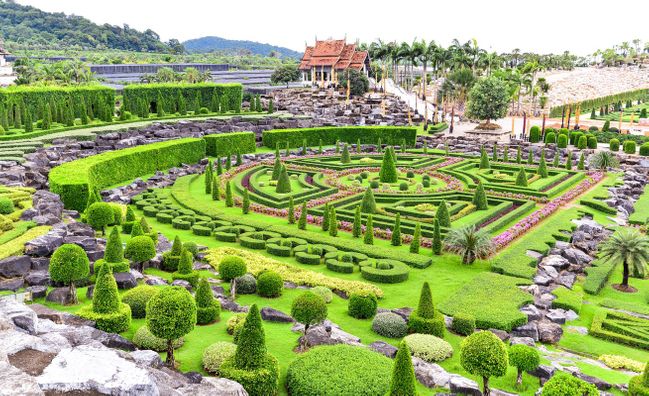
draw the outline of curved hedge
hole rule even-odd
[[[196,138],[187,138],[150,144],[103,153],[73,161],[63,164],[52,169],[49,175],[50,191],[59,194],[66,208],[81,211],[85,209],[90,193],[109,186],[160,170],[166,169],[185,163],[195,163],[205,157],[205,140]]]
[[[179,109],[179,99],[182,95],[187,109],[193,110],[192,102],[197,98],[199,102],[199,107],[212,108],[212,98],[215,94],[219,99],[219,103],[223,103],[227,107],[226,111],[231,111],[240,112],[243,93],[243,89],[241,84],[226,84],[204,83],[193,84],[175,83],[155,83],[151,84],[135,84],[126,86],[123,91],[123,110],[128,111],[134,114],[139,114],[142,103],[146,104],[146,109],[149,110],[152,103],[158,108],[158,97],[163,99],[162,107],[165,113],[176,113]]]
[[[348,127],[324,127],[293,129],[273,130],[264,131],[262,135],[263,145],[274,149],[278,143],[283,148],[288,140],[289,147],[302,147],[305,141],[308,146],[318,146],[321,141],[323,145],[334,145],[336,141],[355,142],[359,141],[363,144],[377,144],[380,137],[382,144],[388,145],[401,145],[404,138],[407,145],[415,145],[416,139],[417,129],[412,127],[361,126],[352,126]]]
[[[409,275],[409,267],[405,264],[399,261],[384,259],[378,259],[375,263],[365,262],[360,263],[360,271],[363,278],[367,280],[379,283],[398,283],[406,281]]]
[[[206,142],[206,151],[207,155],[217,157],[236,154],[254,153],[256,150],[256,137],[254,132],[232,132],[230,133],[222,133],[207,135],[203,137]]]

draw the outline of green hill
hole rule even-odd
[[[214,36],[210,36],[189,40],[182,43],[188,52],[193,53],[221,52],[231,54],[239,54],[269,56],[272,54],[284,58],[293,58],[300,59],[302,54],[296,51],[286,48],[258,42],[242,40],[230,40]]]

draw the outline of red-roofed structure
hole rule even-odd
[[[370,60],[367,51],[358,51],[355,44],[347,44],[345,40],[316,40],[315,46],[307,46],[300,63],[299,69],[302,73],[302,80],[305,85],[318,85],[322,86],[335,85],[337,81],[337,73],[343,72],[348,69],[354,69],[362,72],[367,75],[370,67]]]

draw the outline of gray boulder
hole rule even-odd
[[[390,358],[394,358],[395,357],[398,350],[397,348],[383,341],[376,341],[370,344],[369,343],[369,348]]]
[[[437,364],[428,362],[416,357],[411,357],[413,366],[417,380],[428,388],[435,388],[437,387],[448,388],[451,375],[444,369]]]
[[[47,294],[46,299],[47,301],[56,303],[60,305],[69,305],[73,303],[73,298],[68,287],[57,288],[53,289]]]
[[[0,261],[0,275],[6,278],[10,278],[24,276],[28,273],[31,268],[31,260],[28,256],[22,255],[24,256],[15,256],[9,257]]]
[[[538,322],[537,329],[538,327],[538,340],[544,343],[549,343],[554,344],[558,342],[563,334],[563,330],[559,324],[547,321]]]
[[[456,374],[452,374],[450,378],[449,383],[449,388],[451,392],[455,394],[459,394],[469,396],[482,396],[482,393],[476,382]]]
[[[129,272],[118,272],[113,274],[116,282],[119,289],[129,289],[133,288],[137,286],[137,281],[134,275]]]
[[[511,333],[512,337],[529,337],[535,341],[539,341],[539,331],[535,322],[530,322],[513,330]]]
[[[270,307],[263,307],[260,312],[262,319],[268,321],[274,322],[289,323],[295,322],[295,320],[290,316],[280,311],[274,309]]]

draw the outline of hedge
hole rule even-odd
[[[615,208],[609,206],[602,201],[591,199],[580,199],[580,204],[602,212],[607,214],[614,215],[618,214]]]
[[[589,331],[589,335],[617,343],[629,345],[633,347],[649,350],[649,337],[641,330],[637,328],[645,328],[649,322],[647,319],[640,318],[620,312],[602,310],[595,314]]]
[[[580,102],[579,106],[583,112],[622,101],[634,100],[644,98],[649,94],[649,89],[643,88],[619,93],[612,95],[588,99]],[[575,103],[551,107],[549,117],[561,117],[562,112],[568,113],[568,106],[572,106],[573,114],[575,109]]]
[[[205,156],[205,140],[196,138],[187,138],[150,144],[108,152],[65,163],[52,169],[49,175],[50,191],[59,194],[66,208],[79,211],[83,211],[86,207],[89,195],[103,188],[160,170],[166,169],[186,163],[196,163]]]
[[[583,285],[583,290],[587,293],[595,295],[599,293],[603,289],[616,266],[613,262],[603,262],[595,261],[592,266],[585,269],[587,275]]]
[[[642,156],[649,156],[649,142],[642,144],[639,149],[639,154]]]
[[[627,154],[635,154],[636,152],[636,142],[632,140],[625,140],[623,143],[623,151]]]
[[[284,148],[287,141],[290,147],[301,147],[306,139],[307,146],[318,146],[321,141],[323,145],[334,145],[336,141],[353,142],[360,140],[361,144],[377,144],[380,137],[382,144],[388,145],[401,145],[405,138],[406,144],[412,146],[416,141],[417,129],[412,127],[361,126],[351,126],[349,127],[325,127],[292,129],[272,130],[264,131],[262,135],[263,145],[270,148],[275,148],[278,144]]]
[[[231,133],[223,133],[207,135],[203,136],[206,142],[206,154],[209,156],[218,157],[231,155],[239,153],[239,154],[254,153],[256,149],[255,135],[254,132],[233,132]]]
[[[174,113],[179,112],[179,99],[182,95],[188,109],[193,110],[192,102],[198,97],[199,107],[212,108],[212,98],[215,94],[219,99],[219,103],[224,103],[227,107],[227,111],[240,112],[243,93],[242,84],[226,84],[204,83],[194,84],[172,83],[156,83],[154,84],[134,84],[125,87],[123,91],[123,103],[122,110],[137,114],[142,114],[142,104],[146,105],[147,114],[155,107],[159,107],[159,97],[163,100],[162,107],[165,113]]]
[[[583,300],[583,293],[568,289],[563,286],[561,286],[552,291],[552,292],[557,298],[552,301],[552,308],[559,308],[567,310],[572,310],[579,314]]]
[[[364,262],[360,262],[360,271],[363,278],[367,280],[379,283],[398,283],[406,281],[409,275],[409,269],[407,265],[399,261],[393,260],[376,260],[376,263]]]

